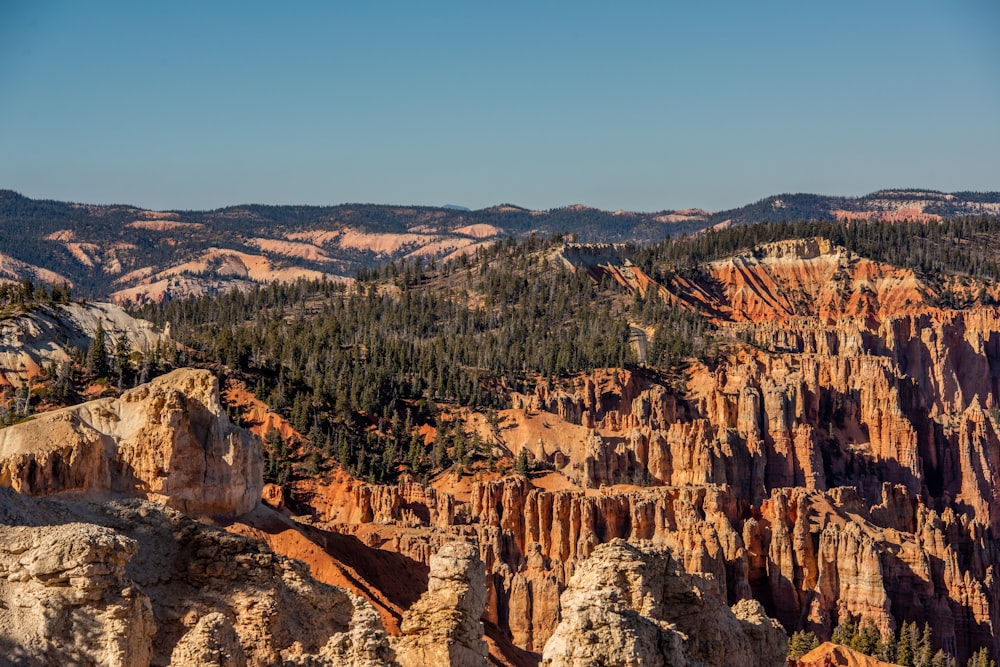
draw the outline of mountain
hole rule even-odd
[[[768,197],[749,205],[708,215],[705,221],[710,225],[752,224],[757,222],[787,220],[851,220],[862,219],[892,221],[910,220],[915,221],[937,220],[959,216],[1000,214],[1000,192],[965,192],[945,193],[931,190],[911,189],[882,190],[860,197],[843,197],[806,194],[785,194]]]
[[[508,237],[566,234],[582,242],[614,242],[649,243],[712,226],[726,226],[768,220],[868,218],[929,220],[963,215],[996,214],[1000,209],[1000,193],[945,193],[912,190],[882,191],[856,199],[813,195],[780,195],[731,211],[710,213],[697,209],[643,213],[597,210],[580,204],[539,212],[508,204],[472,211],[453,206],[433,207],[348,204],[333,206],[284,206],[240,205],[209,211],[152,211],[125,205],[93,205],[29,199],[7,189],[0,192],[0,279],[70,284],[78,295],[134,303],[208,294],[274,281],[292,281],[299,278],[340,281],[352,278],[358,271],[394,260],[423,258],[429,261],[471,252]]]

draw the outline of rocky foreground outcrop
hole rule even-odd
[[[118,497],[141,497],[160,502],[191,515],[235,516],[250,511],[260,499],[262,487],[262,453],[260,439],[231,424],[220,403],[218,380],[207,370],[179,369],[122,394],[120,398],[106,398],[39,415],[32,420],[0,430],[0,485],[32,496],[60,495],[97,500]]]
[[[368,603],[344,590],[316,582],[302,563],[275,555],[255,541],[201,524],[175,511],[144,500],[123,500],[103,504],[69,503],[31,498],[0,488],[0,651],[12,665],[105,665],[115,667],[233,665],[373,666],[391,664],[392,653],[377,614]]]
[[[479,557],[477,548],[465,542],[453,542],[445,545],[431,557],[428,590],[404,615],[402,626],[403,636],[393,642],[401,667],[421,667],[425,665],[449,665],[453,667],[485,667],[487,663],[488,647],[483,639],[484,629],[480,619],[486,601],[485,568]]]
[[[648,547],[641,549],[620,539],[615,539],[596,548],[590,557],[580,565],[562,596],[562,619],[543,650],[542,666],[551,667],[629,667],[755,665],[763,667],[784,665],[788,640],[779,624],[766,616],[759,602],[744,600],[731,610],[714,594],[704,589],[695,578],[685,574],[668,552]]]

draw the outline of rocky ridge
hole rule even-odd
[[[0,488],[0,601],[0,641],[12,665],[97,664],[127,667],[170,664],[178,667],[211,664],[251,665],[384,665],[392,659],[387,638],[374,610],[366,602],[348,592],[316,582],[302,564],[261,549],[258,543],[196,522],[182,514],[148,501],[130,500],[99,504],[65,503],[28,497]]]

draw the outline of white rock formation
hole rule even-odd
[[[476,548],[466,542],[450,542],[441,547],[430,559],[430,570],[427,592],[404,613],[402,627],[403,636],[393,643],[400,667],[420,667],[428,665],[449,665],[453,667],[485,667],[487,663],[488,647],[483,639],[484,629],[480,619],[486,602],[485,567],[480,559]]]
[[[766,617],[758,603],[740,603],[736,608],[746,620],[742,620],[720,600],[699,586],[697,578],[685,574],[668,552],[650,547],[639,548],[618,538],[597,547],[575,572],[561,598],[562,619],[544,648],[542,664],[547,667],[663,667],[745,665],[785,665],[786,636],[778,623]]]
[[[387,637],[375,610],[365,601],[347,591],[315,581],[304,564],[271,553],[253,540],[201,524],[179,513],[147,501],[131,500],[99,504],[66,503],[28,497],[0,488],[0,656],[13,665],[109,665],[115,667],[145,667],[149,665],[252,667],[287,665],[374,667],[393,664]]]
[[[122,394],[121,398],[102,399],[39,415],[35,419],[0,430],[0,484],[29,495],[67,494],[97,500],[123,496],[142,497],[162,503],[189,514],[232,516],[249,512],[260,499],[262,487],[262,449],[258,438],[230,423],[220,403],[218,382],[212,372],[182,368]]]

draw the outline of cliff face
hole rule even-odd
[[[190,514],[237,515],[250,511],[260,498],[262,487],[262,457],[260,440],[231,424],[220,404],[218,382],[210,372],[182,368],[129,391],[117,399],[102,399],[37,416],[32,420],[0,430],[0,484],[29,495],[61,494],[97,499],[124,496],[146,497]]]

